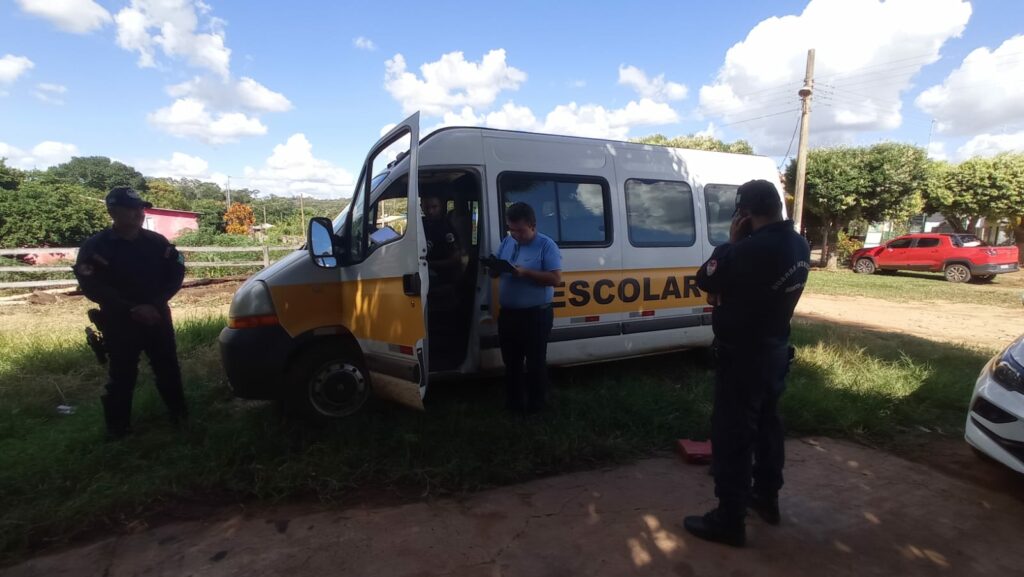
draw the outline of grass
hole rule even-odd
[[[892,274],[859,275],[847,270],[834,271],[814,270],[810,275],[806,291],[815,294],[869,297],[898,302],[919,301],[942,301],[971,303],[1019,309],[1021,305],[1021,296],[1024,292],[1024,272],[998,275],[995,281],[989,284],[958,284],[947,282],[940,273],[899,272]]]
[[[0,334],[0,558],[11,560],[48,545],[66,542],[91,530],[123,527],[130,521],[181,503],[301,500],[337,502],[369,490],[420,496],[466,492],[552,474],[622,462],[670,448],[674,438],[707,435],[712,375],[700,351],[555,371],[552,409],[535,420],[522,421],[503,414],[501,381],[483,380],[434,387],[424,414],[380,402],[353,418],[315,431],[281,422],[270,404],[234,401],[224,382],[214,343],[224,320],[218,318],[184,320],[178,327],[179,348],[193,417],[189,430],[179,432],[168,425],[147,371],[143,369],[134,412],[136,434],[119,443],[103,442],[98,398],[104,375],[76,334],[46,333]],[[885,441],[916,425],[960,433],[974,378],[990,354],[903,336],[814,325],[796,325],[793,339],[799,350],[782,408],[792,434],[825,434]],[[56,385],[78,410],[71,416],[56,415],[55,406],[63,400]]]

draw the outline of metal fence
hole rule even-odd
[[[186,269],[215,267],[242,268],[268,267],[272,262],[271,253],[276,252],[297,250],[295,246],[206,247],[189,247],[177,246],[178,251],[182,253],[249,253],[262,256],[261,260],[191,261],[186,256],[185,263]],[[0,249],[0,256],[15,257],[36,254],[65,254],[67,260],[74,260],[77,256],[78,248],[68,248],[49,247],[37,249]],[[24,281],[0,282],[0,289],[21,288],[37,288],[71,286],[78,285],[75,279],[55,279]],[[70,265],[49,266],[24,264],[12,266],[0,266],[0,273],[25,273],[36,274],[49,272],[58,273],[69,273],[73,271]]]

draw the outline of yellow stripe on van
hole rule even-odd
[[[375,279],[364,279],[344,282],[288,285],[270,287],[273,300],[282,327],[293,337],[320,327],[344,325],[357,338],[411,346],[424,337],[421,297],[404,295],[401,277]]]
[[[560,318],[674,308],[701,307],[706,305],[706,296],[696,286],[697,267],[669,269],[661,268],[624,270],[562,271],[562,283],[555,288],[553,302],[556,317]],[[500,299],[499,280],[492,282],[492,298],[497,310]]]

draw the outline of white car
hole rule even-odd
[[[975,449],[1020,473],[1024,473],[1024,334],[989,362],[982,371],[976,383],[966,424],[965,440]]]

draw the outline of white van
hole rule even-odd
[[[555,318],[548,351],[550,365],[567,365],[619,359],[711,344],[710,310],[696,285],[695,272],[716,246],[727,240],[737,186],[754,178],[779,182],[777,166],[767,157],[678,149],[631,143],[480,128],[444,128],[419,139],[418,113],[397,126],[371,149],[357,181],[351,204],[333,221],[311,220],[306,247],[253,276],[235,294],[220,342],[223,363],[234,393],[242,398],[283,400],[292,411],[317,418],[343,417],[359,410],[374,389],[417,405],[433,379],[501,370],[497,333],[498,283],[487,276],[478,260],[495,252],[506,232],[502,208],[520,200],[533,206],[538,229],[559,243],[563,259],[562,284],[555,288]],[[463,255],[460,273],[432,281],[419,205],[421,195],[441,196]],[[395,158],[395,146],[407,148]]]

